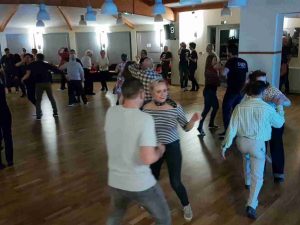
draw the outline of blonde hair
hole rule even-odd
[[[150,86],[150,91],[153,92],[154,88],[159,84],[164,83],[167,87],[167,85],[166,81],[162,78],[158,78],[156,79],[151,82],[149,88]]]

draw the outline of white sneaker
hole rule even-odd
[[[192,211],[190,203],[189,205],[188,205],[183,208],[184,218],[187,222],[188,220],[188,222],[192,220],[193,216],[193,212]]]

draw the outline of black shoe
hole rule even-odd
[[[0,170],[4,169],[5,168],[7,167],[3,164],[1,162],[0,165]]]
[[[41,120],[41,116],[36,116],[36,120]]]
[[[249,206],[248,205],[246,209],[247,217],[251,219],[256,219],[256,210]]]
[[[248,190],[250,190],[250,185],[245,185],[245,189]]]
[[[12,162],[8,162],[7,165],[9,167],[11,167],[15,164]]]
[[[284,182],[284,178],[280,177],[274,177],[274,183],[278,183],[276,184],[283,183]]]
[[[194,91],[198,91],[199,90],[199,86],[195,88],[197,89]]]
[[[219,127],[219,126],[212,124],[210,124],[207,126],[211,129],[218,129]],[[224,135],[225,135],[225,134],[224,133]]]
[[[198,129],[197,127],[198,132],[199,130],[199,135],[197,136],[201,137],[204,137],[206,135],[204,131],[202,129]]]
[[[53,113],[53,117],[58,117],[58,113]]]

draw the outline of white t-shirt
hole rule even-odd
[[[109,69],[109,61],[107,57],[102,58],[100,55],[99,62],[99,70],[102,71],[108,71]]]
[[[91,57],[90,57],[86,55],[84,56],[83,56],[81,60],[83,67],[83,68],[90,69],[91,69],[92,65]]]
[[[143,164],[140,158],[140,146],[157,146],[154,121],[151,116],[137,109],[125,108],[122,106],[114,106],[108,109],[106,116],[105,124],[106,142],[108,154],[108,164],[109,172],[108,185],[115,188],[128,191],[137,192],[144,191],[152,187],[157,183],[148,165]]]

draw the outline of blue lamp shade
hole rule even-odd
[[[85,17],[85,20],[88,21],[96,21],[96,10],[95,12],[91,6],[89,6],[88,5],[87,10]]]
[[[43,21],[41,20],[37,20],[36,27],[45,27],[45,25]]]
[[[190,5],[201,4],[202,2],[202,0],[180,0],[180,4],[183,5]]]
[[[113,0],[105,0],[103,4],[101,9],[101,13],[107,15],[116,15],[118,14],[118,10],[116,5],[114,4]]]
[[[247,5],[247,0],[229,0],[228,3],[228,7],[230,8],[234,8],[243,7]]]
[[[39,7],[39,11],[37,15],[37,20],[50,20],[50,16],[46,9],[46,5],[44,4],[40,4]]]
[[[153,8],[153,14],[155,15],[160,14],[164,14],[166,13],[166,9],[164,5],[162,4],[162,0],[156,0],[155,3],[154,7]]]

